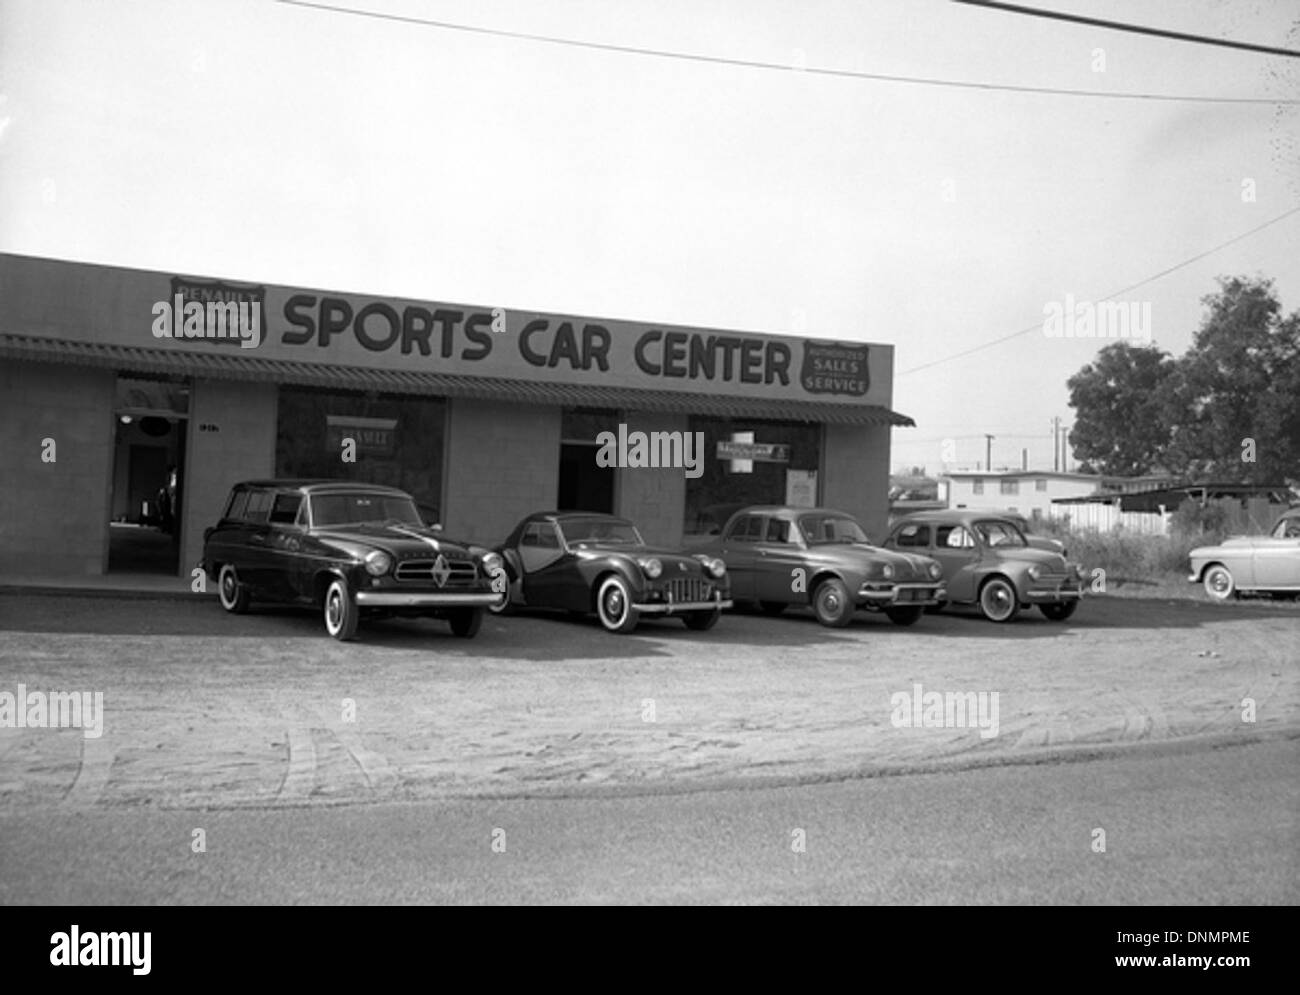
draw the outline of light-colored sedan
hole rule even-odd
[[[1267,536],[1234,537],[1216,546],[1199,547],[1189,552],[1191,570],[1188,581],[1202,584],[1207,594],[1215,600],[1227,600],[1242,592],[1275,593],[1300,591],[1300,506],[1283,513]]]

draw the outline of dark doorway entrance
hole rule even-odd
[[[613,514],[614,505],[614,482],[615,468],[597,467],[596,456],[599,448],[596,444],[564,442],[561,446],[558,505],[559,510],[589,511]]]
[[[596,437],[603,431],[618,432],[619,412],[609,409],[573,408],[564,410],[562,417],[560,465],[557,510],[587,511],[613,514],[615,499],[615,467],[598,467],[596,457],[600,447]]]
[[[186,381],[119,376],[114,410],[115,436],[108,572],[178,574],[185,444],[188,421],[189,388]]]

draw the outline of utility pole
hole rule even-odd
[[[985,433],[986,443],[986,470],[991,471],[991,443],[995,437],[995,436]]]
[[[1060,452],[1059,435],[1060,418],[1054,416],[1052,420],[1053,432],[1053,470],[1057,472],[1060,468],[1059,461]]]

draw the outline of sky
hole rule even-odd
[[[992,433],[992,465],[1052,468],[1052,418],[1071,423],[1066,382],[1106,341],[1048,336],[1041,330],[1050,306],[1099,300],[1186,262],[1300,206],[1300,104],[1196,102],[1033,93],[814,74],[807,69],[1110,93],[1300,100],[1300,60],[1117,32],[935,0],[589,0],[342,0],[325,4],[451,24],[770,64],[766,68],[572,47],[264,0],[0,0],[0,251],[240,280],[603,317],[894,345],[894,407],[918,424],[892,430],[893,466],[974,467]],[[1300,212],[1115,298],[1150,313],[1151,341],[1176,356],[1187,350],[1220,274],[1271,277],[1286,312],[1300,310]],[[1300,50],[1300,2],[1055,0],[1037,7]]]

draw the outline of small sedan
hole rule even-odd
[[[1061,553],[1032,546],[1013,521],[988,512],[955,510],[915,513],[895,523],[885,543],[888,548],[926,554],[941,563],[950,603],[977,605],[989,621],[1008,622],[1014,619],[1020,609],[1036,605],[1049,620],[1064,621],[1073,615],[1083,594],[1083,582],[1077,567],[1068,563]]]
[[[321,610],[325,631],[336,640],[352,640],[363,617],[430,616],[447,620],[454,635],[468,638],[477,634],[486,610],[503,599],[506,583],[500,558],[489,551],[446,538],[438,526],[426,527],[411,496],[394,488],[352,482],[285,480],[244,481],[232,489],[219,522],[206,530],[201,568],[217,585],[220,603],[228,613],[243,614],[254,601],[296,604]]]
[[[910,625],[918,621],[926,607],[939,604],[945,596],[941,565],[926,556],[887,550],[872,545],[858,522],[847,514],[827,509],[778,506],[751,506],[738,511],[728,522],[721,537],[698,551],[722,558],[732,578],[732,596],[738,601],[756,602],[767,614],[778,615],[790,606],[811,606],[819,622],[830,627],[848,626],[856,610],[882,611],[896,625]]]
[[[1188,580],[1193,583],[1200,583],[1211,598],[1221,601],[1231,598],[1242,592],[1275,593],[1300,592],[1300,506],[1284,512],[1266,536],[1238,537],[1229,539],[1217,546],[1198,547],[1190,552],[1191,571]]]
[[[713,556],[648,547],[632,522],[603,513],[553,511],[534,513],[521,520],[497,551],[503,559],[509,584],[509,604],[536,608],[561,609],[577,614],[594,614],[609,632],[630,633],[644,615],[679,616],[690,629],[708,630],[716,623],[722,610],[732,605],[725,563]]]

